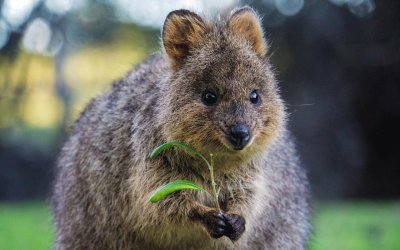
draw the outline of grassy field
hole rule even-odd
[[[315,228],[315,233],[311,241],[311,250],[400,250],[400,202],[393,203],[348,203],[320,204],[316,209],[314,218]]]
[[[52,227],[52,222],[50,208],[44,203],[35,202],[35,203],[2,204],[0,204],[0,250],[26,250],[47,249],[51,249],[52,241],[54,233],[54,229]]]
[[[400,249],[400,203],[358,203],[339,203],[319,204],[316,208],[314,219],[315,229],[315,233],[311,241],[311,250],[396,250]],[[46,203],[36,203],[0,204],[0,250],[22,250],[51,249],[52,240],[54,235],[54,230],[52,226],[50,211]]]

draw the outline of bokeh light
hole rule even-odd
[[[34,7],[39,4],[40,0],[4,0],[1,13],[3,18],[7,21],[10,26],[15,29],[19,28],[20,25],[24,23],[31,13]]]
[[[87,2],[84,0],[45,0],[44,5],[45,3],[45,7],[52,13],[60,15],[63,15],[73,10],[78,8]]]
[[[275,0],[276,7],[280,13],[287,16],[291,16],[295,15],[303,8],[304,4],[304,0]]]
[[[359,1],[349,2],[349,10],[355,15],[359,17],[363,17],[371,13],[375,10],[376,6],[374,0],[361,0],[363,1]]]
[[[25,32],[24,35],[22,42],[23,46],[27,51],[35,53],[45,53],[48,46],[49,45],[52,33],[47,21],[42,18],[36,18],[30,23]]]
[[[331,2],[336,5],[341,6],[346,4],[351,13],[359,17],[363,17],[371,13],[375,10],[376,6],[374,0],[328,0]]]

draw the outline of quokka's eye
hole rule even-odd
[[[202,101],[205,105],[210,106],[214,105],[217,101],[218,98],[216,93],[215,93],[211,91],[207,90],[208,91],[203,92],[202,97]]]
[[[260,102],[260,98],[256,90],[253,90],[250,94],[250,102],[256,105],[258,105]]]

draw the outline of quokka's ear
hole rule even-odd
[[[233,11],[229,19],[228,24],[229,28],[233,33],[238,35],[246,39],[260,57],[265,57],[267,50],[267,45],[264,36],[260,21],[260,19],[255,11],[251,7],[245,6],[247,7],[240,8]]]
[[[192,49],[196,47],[203,42],[204,36],[207,30],[207,26],[201,17],[194,13],[190,11],[182,9],[170,12],[167,17],[164,24],[162,34],[163,44],[165,48],[167,54],[169,58],[173,69],[179,68],[183,63],[186,57],[190,54]]]

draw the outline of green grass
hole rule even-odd
[[[396,250],[400,249],[400,203],[363,203],[357,202],[353,203],[348,202],[344,203],[324,203],[317,205],[314,218],[315,228],[315,233],[311,241],[311,250]],[[52,228],[51,215],[49,208],[42,202],[32,203],[0,204],[0,250],[32,250],[51,249],[52,242],[54,235],[54,229]]]
[[[21,250],[52,249],[52,242],[54,234],[54,230],[52,227],[52,221],[50,209],[45,203],[34,202],[34,203],[0,204],[0,250]]]
[[[314,217],[315,233],[311,241],[311,250],[396,250],[400,249],[400,203],[358,203],[343,203],[321,204],[316,207],[316,213]]]

